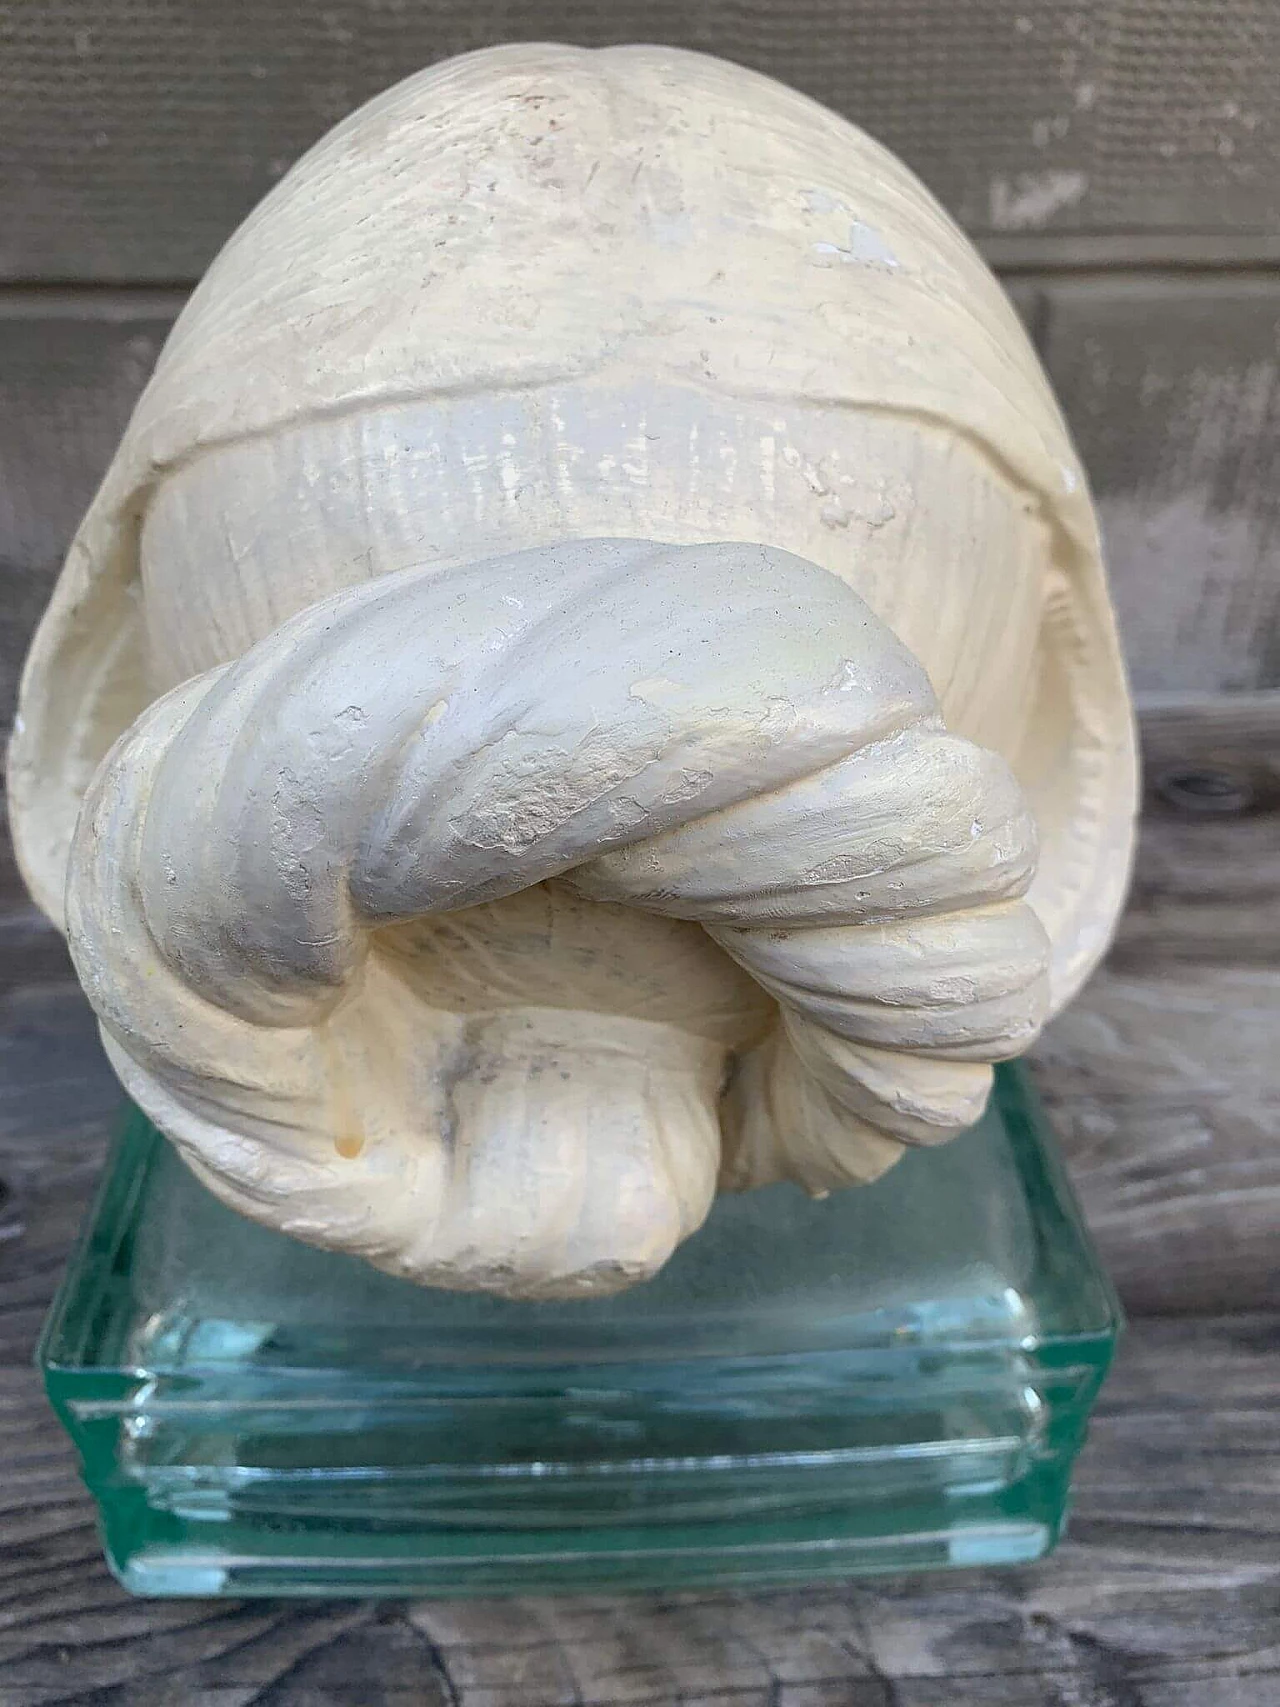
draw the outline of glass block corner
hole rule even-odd
[[[789,1186],[724,1199],[656,1280],[611,1299],[532,1305],[421,1289],[251,1225],[216,1203],[140,1113],[129,1115],[38,1350],[48,1394],[80,1453],[111,1567],[126,1587],[143,1594],[484,1594],[764,1583],[943,1566],[1025,1563],[1048,1551],[1064,1527],[1071,1468],[1118,1335],[1119,1308],[1087,1236],[1049,1129],[1021,1067],[1003,1067],[985,1119],[947,1147],[910,1154],[877,1184],[813,1202]]]

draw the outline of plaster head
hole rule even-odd
[[[249,1215],[425,1282],[533,1296],[609,1290],[651,1273],[703,1219],[715,1190],[789,1178],[815,1192],[875,1177],[908,1146],[944,1138],[980,1113],[994,1061],[1018,1052],[1078,987],[1108,942],[1127,877],[1136,778],[1127,695],[1086,482],[1037,360],[1008,302],[965,239],[900,163],[850,124],[757,73],[673,49],[515,46],[467,56],[414,76],[353,115],[307,154],[230,241],[182,314],[76,541],[32,650],[10,761],[15,841],[33,893],[62,922],[122,1081],[216,1192]]]

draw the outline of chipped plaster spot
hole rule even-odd
[[[851,221],[848,238],[844,247],[830,242],[815,242],[813,248],[818,256],[844,264],[858,264],[895,270],[901,266],[900,261],[875,228],[855,219]]]
[[[632,684],[629,690],[629,697],[656,707],[661,707],[670,703],[673,699],[686,694],[688,690],[685,686],[666,677],[657,677],[640,680]]]

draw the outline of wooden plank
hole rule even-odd
[[[123,1096],[100,1048],[94,1017],[71,974],[65,948],[48,930],[50,962],[61,961],[59,981],[5,986],[0,978],[0,1181],[5,1195],[0,1215],[0,1364],[26,1362],[97,1183],[108,1138],[123,1105]]]
[[[132,1602],[107,1579],[68,1448],[50,1422],[26,1360],[95,1175],[118,1093],[96,1049],[84,997],[66,980],[11,990],[0,1014],[0,1170],[13,1184],[20,1231],[0,1240],[0,1598],[0,1707],[172,1707],[201,1702],[256,1707],[318,1707],[319,1703],[534,1707],[539,1701],[601,1707],[624,1703],[896,1704],[1088,1701],[1094,1707],[1228,1701],[1255,1707],[1280,1699],[1280,1438],[1274,1424],[1280,1385],[1280,1314],[1133,1322],[1079,1472],[1072,1538],[1052,1561],[1025,1571],[925,1577],[771,1593],[389,1604]],[[1245,1036],[1221,986],[1212,986],[1184,1028],[1189,1039],[1213,1020],[1255,1075],[1267,1051]],[[1184,1087],[1166,1085],[1167,1060],[1153,1060],[1146,1085],[1123,1066],[1121,1094],[1137,1100],[1152,1089],[1176,1110]],[[1256,1270],[1266,1249],[1237,1224],[1214,1235]],[[1196,1232],[1177,1234],[1157,1259],[1167,1268],[1195,1261]],[[1091,1072],[1108,1073],[1103,1004],[1101,1046],[1090,1044]],[[1215,1060],[1232,1096],[1242,1094],[1234,1060]]]
[[[1275,969],[1280,965],[1280,691],[1266,690],[1250,694],[1162,696],[1143,702],[1140,712],[1145,795],[1134,881],[1110,965],[1117,971],[1139,972],[1186,960]]]
[[[1071,1537],[1051,1560],[1018,1571],[939,1574],[763,1592],[367,1603],[132,1601],[106,1575],[68,1446],[49,1420],[34,1371],[0,1366],[0,1443],[8,1472],[0,1489],[0,1707],[234,1707],[371,1707],[668,1707],[878,1707],[1088,1703],[1090,1707],[1271,1707],[1280,1697],[1280,1443],[1272,1422],[1280,1395],[1280,1317],[1239,1316],[1198,1321],[1144,1321],[1133,1326],[1103,1397],[1079,1471]]]
[[[1145,708],[1142,723],[1146,792],[1132,892],[1109,961],[1039,1043],[1032,1058],[1098,1242],[1129,1308],[1136,1311],[1221,1310],[1280,1303],[1280,1050],[1280,691],[1255,694],[1158,699]]]
[[[1035,1048],[1036,1077],[1065,1149],[1093,1233],[1130,1311],[1227,1310],[1280,1301],[1277,1229],[1280,1224],[1280,1051],[1280,982],[1271,968],[1166,963],[1143,971],[1102,970]]]
[[[1113,589],[1132,677],[1139,692],[1243,690],[1280,685],[1280,278],[1273,274],[1179,277],[1132,274],[1048,280],[1045,360],[1095,487],[1108,551]]]
[[[73,532],[102,475],[182,299],[177,293],[0,293],[0,747],[7,738],[22,661]],[[13,865],[0,786],[0,915],[22,894]]]
[[[45,0],[40,6],[6,5],[0,18],[0,278],[27,280],[191,281],[242,217],[315,137],[372,93],[440,57],[506,40],[560,40],[589,45],[653,39],[722,55],[777,75],[853,118],[902,154],[967,227],[997,239],[1003,262],[1052,259],[1036,245],[1042,233],[1157,240],[1160,256],[1193,257],[1216,239],[1233,258],[1264,253],[1280,236],[1280,211],[1273,189],[1278,160],[1274,67],[1280,59],[1280,12],[1267,0],[1025,0],[956,6],[949,0],[788,0],[613,0],[529,0],[515,8],[505,0],[334,0],[320,8],[279,0],[143,0],[107,8],[97,0]]]

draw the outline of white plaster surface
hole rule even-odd
[[[1129,709],[1086,484],[1042,374],[1010,307],[963,238],[898,162],[850,125],[755,73],[671,49],[509,47],[437,66],[370,103],[314,148],[232,239],[181,318],[73,549],[29,661],[10,769],[16,839],[33,892],[61,919],[121,1079],[215,1191],[247,1214],[427,1283],[537,1297],[610,1290],[652,1273],[705,1216],[715,1190],[788,1178],[815,1192],[875,1177],[909,1145],[945,1138],[977,1115],[995,1060],[1020,1051],[1105,948],[1127,876],[1135,786]]]

